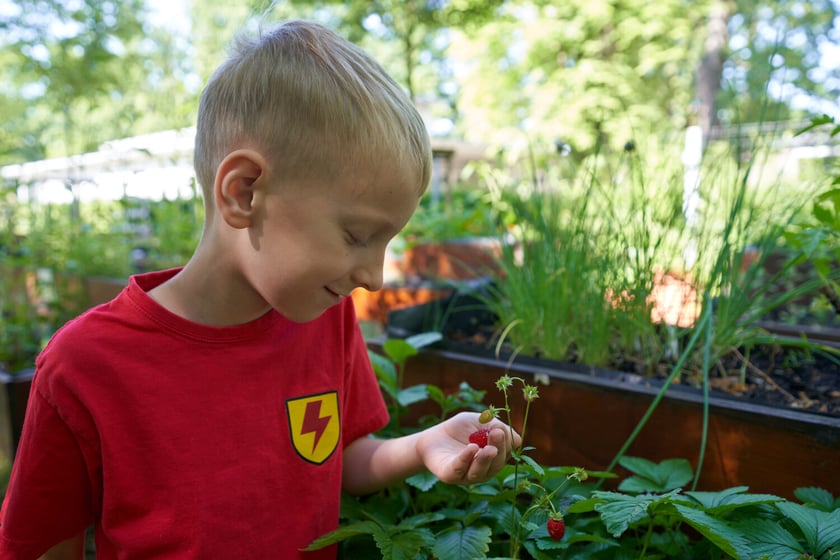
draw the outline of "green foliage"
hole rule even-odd
[[[442,335],[436,332],[419,333],[405,339],[387,339],[383,344],[381,353],[369,349],[369,357],[389,409],[390,422],[381,434],[390,437],[402,435],[406,432],[401,423],[402,418],[408,413],[411,406],[422,401],[429,401],[439,410],[439,414],[428,414],[419,418],[418,426],[424,427],[440,421],[455,411],[466,409],[477,409],[484,393],[474,389],[464,382],[455,393],[447,393],[434,385],[422,384],[404,388],[403,378],[406,361],[417,353],[420,348],[433,344],[441,339]]]
[[[192,253],[200,232],[203,208],[199,196],[188,199],[137,202],[133,200],[75,202],[68,204],[37,204],[20,200],[17,184],[7,184],[0,189],[0,294],[0,369],[14,372],[34,365],[34,359],[57,328],[91,306],[84,280],[89,277],[104,277],[124,280],[142,266],[153,269],[183,265]],[[132,250],[141,246],[149,251],[142,264],[132,258]],[[130,216],[141,207],[148,211],[139,221]]]
[[[614,148],[665,123],[681,129],[688,121],[692,90],[692,68],[696,67],[703,36],[693,31],[704,13],[704,1],[689,8],[678,0],[655,2],[596,2],[583,5],[574,2],[554,3],[522,1],[506,2],[499,18],[465,35],[456,35],[450,54],[467,69],[460,99],[464,117],[459,130],[469,138],[507,146],[526,135],[547,143],[559,139],[571,146],[574,156],[590,154],[603,142]]]
[[[620,459],[619,464],[635,474],[627,478],[619,485],[619,489],[626,492],[667,492],[674,489],[683,487],[692,480],[692,470],[690,464],[685,459],[677,459],[667,460],[659,464],[654,463],[642,458],[624,457]]]
[[[582,164],[531,167],[530,174],[487,168],[481,172],[493,192],[505,193],[496,207],[512,209],[518,220],[510,233],[515,242],[502,245],[501,274],[485,301],[498,318],[498,347],[512,353],[603,367],[627,368],[631,364],[635,373],[653,375],[679,366],[676,375],[700,384],[719,361],[732,355],[747,355],[752,347],[771,345],[835,352],[804,340],[780,339],[767,333],[758,323],[805,300],[820,300],[840,278],[835,230],[831,229],[836,189],[822,193],[778,184],[755,184],[753,163],[760,160],[757,150],[744,166],[727,151],[719,155],[712,150],[701,164],[699,203],[691,217],[685,211],[685,170],[672,150],[641,145],[629,153],[600,155]],[[702,314],[709,314],[709,327],[697,344],[687,344]],[[829,223],[820,230],[804,210],[811,204]]]
[[[500,5],[505,3],[501,0],[460,0],[453,2],[404,2],[400,0],[382,0],[375,2],[360,0],[343,1],[329,0],[298,0],[283,2],[272,0],[264,11],[274,17],[314,17],[338,28],[349,38],[373,54],[399,83],[403,84],[412,99],[422,104],[430,119],[456,119],[457,78],[445,56],[450,30],[481,25],[492,19]]]
[[[667,334],[651,320],[651,294],[662,271],[679,270],[682,249],[686,243],[681,193],[672,186],[681,184],[681,168],[665,158],[657,172],[649,175],[639,153],[624,153],[612,169],[605,158],[593,158],[590,170],[548,165],[534,170],[529,182],[497,170],[484,170],[501,205],[504,196],[518,219],[511,233],[515,241],[505,245],[501,263],[504,272],[488,302],[513,347],[524,354],[607,367],[627,355],[642,356],[641,368],[648,373],[664,354]]]
[[[469,237],[497,237],[506,230],[506,226],[513,222],[513,216],[503,214],[497,211],[496,203],[492,194],[474,186],[463,186],[450,189],[438,200],[434,199],[432,193],[428,192],[422,197],[415,213],[400,235],[405,241],[407,246],[431,242],[451,241]]]
[[[471,560],[487,559],[526,560],[568,559],[619,560],[635,558],[675,558],[701,560],[732,558],[746,560],[765,558],[792,560],[806,557],[829,560],[840,551],[840,499],[819,487],[797,489],[798,504],[774,495],[749,493],[747,486],[714,491],[689,491],[684,488],[695,476],[689,463],[681,458],[656,463],[637,457],[622,457],[621,464],[630,474],[613,491],[599,488],[615,475],[570,467],[543,466],[527,456],[528,447],[515,450],[513,464],[505,466],[492,480],[466,487],[443,484],[427,472],[367,497],[343,497],[340,528],[315,540],[308,549],[314,550],[338,543],[344,558]],[[503,376],[496,385],[506,395],[504,408],[489,407],[496,413],[510,413],[509,391],[521,381],[527,407],[537,396],[520,379]],[[566,525],[566,536],[558,541],[549,537],[546,526],[549,516],[562,516]],[[402,364],[413,354],[408,343],[401,341],[390,344],[388,352]],[[419,427],[403,426],[403,433],[410,433]],[[528,412],[519,433],[524,435]]]
[[[6,141],[0,136],[0,163],[27,161],[92,151],[104,141],[163,129],[184,127],[191,121],[196,105],[195,93],[187,84],[188,69],[185,65],[186,52],[170,32],[154,29],[145,22],[147,14],[144,0],[119,1],[107,0],[87,0],[76,2],[57,0],[15,0],[0,17],[0,28],[5,29],[0,44],[3,63],[2,76],[7,86],[0,91],[0,113],[17,138]]]
[[[830,177],[830,185],[813,199],[810,209],[810,215],[804,223],[792,225],[785,233],[787,242],[804,255],[824,284],[823,291],[835,313],[840,314],[840,280],[836,272],[840,264],[840,167],[836,167]],[[810,125],[801,130],[798,135],[814,130],[828,130],[830,139],[840,135],[840,126],[833,117],[824,115],[813,118]]]
[[[724,119],[729,122],[755,122],[764,121],[763,115],[772,115],[772,120],[783,120],[796,115],[796,110],[788,104],[789,96],[779,96],[765,113],[756,101],[768,87],[800,92],[817,107],[822,100],[833,104],[840,93],[837,83],[821,79],[818,54],[823,35],[837,32],[838,5],[831,0],[812,0],[804,10],[792,9],[792,4],[787,0],[727,0],[732,6],[732,13],[729,20],[730,40],[724,52],[726,75],[718,98]],[[752,91],[750,96],[743,95],[745,91]],[[804,70],[810,66],[812,71]]]
[[[575,3],[526,0],[462,0],[446,2],[263,0],[232,4],[197,0],[190,5],[188,35],[150,24],[147,2],[15,0],[0,16],[0,65],[4,86],[0,90],[0,112],[5,126],[0,136],[0,162],[18,162],[89,150],[105,140],[189,125],[196,109],[198,88],[224,57],[225,49],[238,28],[254,29],[275,20],[297,17],[323,20],[374,54],[408,91],[429,116],[429,122],[468,140],[508,146],[526,138],[547,144],[559,140],[572,148],[572,157],[587,157],[601,145],[615,149],[654,130],[681,130],[693,120],[698,101],[696,71],[705,53],[721,61],[707,84],[724,123],[754,122],[763,114],[786,120],[802,113],[790,101],[805,98],[832,103],[837,97],[837,86],[821,65],[822,44],[836,31],[837,4],[828,0],[792,4],[785,0],[705,0],[689,3],[679,0]],[[705,52],[711,13],[725,11],[724,29],[717,50]],[[756,99],[770,97],[769,112],[761,113]]]

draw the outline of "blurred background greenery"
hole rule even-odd
[[[182,264],[190,255],[200,232],[202,205],[189,170],[192,127],[202,84],[222,58],[234,32],[293,17],[321,20],[373,53],[407,90],[423,114],[440,153],[457,158],[462,145],[473,151],[453,168],[436,170],[446,189],[431,189],[396,248],[450,236],[534,236],[526,221],[531,212],[553,210],[551,228],[615,250],[623,274],[647,289],[655,270],[683,272],[723,254],[712,240],[734,227],[740,235],[723,243],[739,253],[763,238],[740,222],[782,226],[787,236],[773,238],[823,258],[830,268],[836,261],[837,160],[840,144],[834,119],[840,114],[840,4],[835,0],[564,0],[288,1],[225,3],[215,0],[0,0],[0,178],[0,289],[3,305],[0,326],[0,364],[13,371],[27,365],[55,328],[93,302],[85,287],[85,278],[102,276],[124,279],[133,272]],[[116,192],[105,197],[86,156],[110,151],[128,159],[109,164]],[[146,155],[178,184],[174,191],[157,192],[161,175],[143,175]],[[561,192],[566,199],[557,209],[534,193]],[[52,195],[44,196],[38,181],[52,180]],[[580,255],[591,261],[594,254],[584,243]],[[816,117],[824,124],[799,134]],[[529,210],[527,200],[544,201]],[[837,279],[818,269],[829,283]],[[533,301],[533,288],[522,293]]]
[[[840,37],[837,0],[587,0],[445,0],[257,1],[233,3],[203,0],[1,0],[0,5],[0,120],[0,165],[95,151],[103,141],[192,125],[200,87],[221,59],[234,32],[292,16],[326,21],[372,52],[410,93],[427,118],[433,134],[514,149],[528,144],[551,145],[580,160],[604,145],[616,149],[637,138],[698,124],[710,138],[718,130],[756,122],[800,121],[812,114],[837,114],[840,89]]]

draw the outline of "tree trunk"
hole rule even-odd
[[[704,139],[708,139],[712,130],[718,124],[716,98],[721,86],[723,66],[725,52],[729,38],[728,27],[729,20],[735,10],[734,0],[715,0],[711,6],[707,27],[707,33],[704,45],[704,54],[696,71],[696,91],[698,107],[697,115],[698,119],[698,124],[702,129]]]

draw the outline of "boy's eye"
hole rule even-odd
[[[345,237],[348,244],[353,245],[359,245],[359,246],[364,244],[360,239],[359,237],[348,231],[346,232],[345,233]]]

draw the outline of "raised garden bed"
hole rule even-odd
[[[545,464],[573,465],[596,470],[607,468],[658,394],[664,381],[619,371],[599,369],[523,356],[495,356],[494,349],[489,347],[480,326],[489,318],[481,315],[481,306],[473,306],[470,312],[450,314],[444,340],[410,360],[405,371],[405,384],[430,383],[454,392],[462,381],[487,392],[486,403],[500,405],[495,382],[504,373],[519,375],[540,386],[540,406],[533,407],[529,440],[536,448],[532,456]],[[820,486],[838,495],[840,491],[840,414],[798,409],[785,402],[774,403],[760,394],[781,393],[766,382],[763,390],[727,391],[713,387],[707,400],[709,415],[700,486],[711,491],[743,484],[755,492],[770,492],[789,498],[797,487]],[[658,461],[676,457],[687,458],[697,468],[703,437],[704,395],[702,389],[676,384],[671,386],[626,454]],[[402,336],[429,328],[420,319],[433,313],[421,307],[393,312],[388,326],[391,336]],[[783,370],[794,365],[777,356],[782,373],[771,375],[794,383],[803,381],[805,373],[792,374]],[[836,399],[828,389],[826,408],[835,411]],[[822,378],[840,380],[840,373],[826,371]],[[830,364],[812,365],[811,371],[821,371]]]

